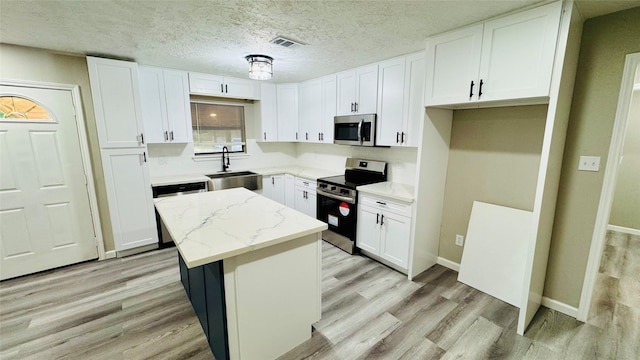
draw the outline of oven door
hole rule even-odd
[[[356,202],[352,199],[328,193],[318,189],[317,192],[317,219],[328,224],[328,231],[322,233],[324,239],[350,253],[353,253],[354,246],[356,235],[357,209]]]

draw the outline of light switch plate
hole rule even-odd
[[[598,156],[580,156],[580,158],[578,170],[583,171],[590,171],[597,172],[599,171],[600,161],[600,157]]]

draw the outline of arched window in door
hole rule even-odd
[[[0,96],[0,121],[19,121],[23,120],[28,121],[55,121],[48,111],[43,107],[37,103],[27,98],[16,96]]]

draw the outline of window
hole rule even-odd
[[[16,96],[0,96],[0,121],[55,121],[47,111],[40,105],[28,99]]]
[[[194,146],[194,151],[196,155],[201,155],[221,153],[224,146],[227,146],[229,152],[242,153],[246,151],[244,105],[191,101],[191,108]]]

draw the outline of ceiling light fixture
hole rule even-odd
[[[268,80],[272,78],[273,72],[272,66],[273,58],[265,55],[248,55],[244,58],[249,62],[250,67],[249,74],[249,78],[256,80]]]

